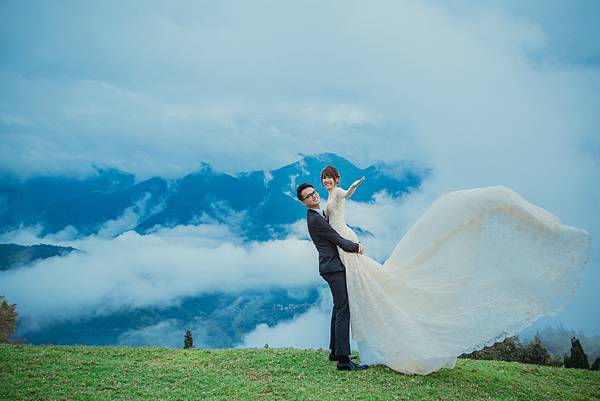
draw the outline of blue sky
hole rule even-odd
[[[500,184],[512,187],[529,200],[559,216],[564,223],[587,229],[597,238],[600,234],[597,206],[600,202],[600,52],[599,31],[600,3],[593,1],[461,1],[292,2],[264,1],[251,2],[63,1],[0,2],[0,170],[4,176],[30,177],[40,175],[86,176],[97,167],[114,167],[137,174],[138,180],[152,176],[181,177],[206,162],[225,172],[273,169],[297,159],[299,154],[334,152],[363,167],[373,163],[409,161],[433,171],[421,194],[405,201],[401,212],[407,222],[413,221],[435,197],[455,189]],[[564,320],[570,326],[600,333],[598,314],[591,306],[600,301],[592,284],[580,288]],[[600,281],[598,246],[594,246],[594,255],[584,278],[588,282]]]

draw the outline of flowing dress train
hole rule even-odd
[[[358,345],[362,363],[383,364],[397,371],[409,374],[428,374],[444,367],[454,368],[457,356],[477,350],[517,334],[540,317],[554,315],[564,307],[576,288],[591,251],[591,235],[586,231],[561,224],[556,216],[528,202],[511,189],[502,185],[451,192],[438,198],[405,234],[383,265],[365,255],[346,252],[338,248],[341,260],[345,266],[351,317],[351,333]],[[347,192],[337,186],[328,198],[326,207],[330,225],[344,238],[358,242],[358,237],[346,224],[344,214]]]

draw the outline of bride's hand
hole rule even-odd
[[[354,187],[356,187],[362,183],[365,179],[364,175],[363,177],[362,177],[354,182],[352,185]]]

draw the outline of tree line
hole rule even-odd
[[[590,364],[588,357],[583,348],[579,339],[576,337],[571,337],[571,344],[570,353],[562,357],[551,354],[544,345],[539,335],[536,335],[531,343],[525,346],[520,341],[517,336],[509,337],[502,341],[469,354],[464,354],[459,357],[473,359],[496,360],[570,368],[596,370],[600,370],[600,357],[598,357]]]

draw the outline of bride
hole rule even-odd
[[[556,216],[528,202],[511,189],[502,185],[451,192],[438,198],[415,223],[398,243],[385,263],[381,264],[363,254],[349,253],[338,247],[339,255],[345,267],[351,320],[351,331],[360,353],[361,362],[369,364],[383,364],[399,372],[425,375],[444,367],[453,368],[459,355],[477,350],[517,334],[541,316],[554,315],[560,311],[575,290],[591,249],[591,235],[583,230],[561,224]],[[358,243],[358,237],[346,224],[344,214],[345,202],[365,179],[356,180],[346,191],[339,187],[340,177],[334,166],[328,166],[321,172],[321,180],[329,194],[325,208],[331,226],[344,238]]]

